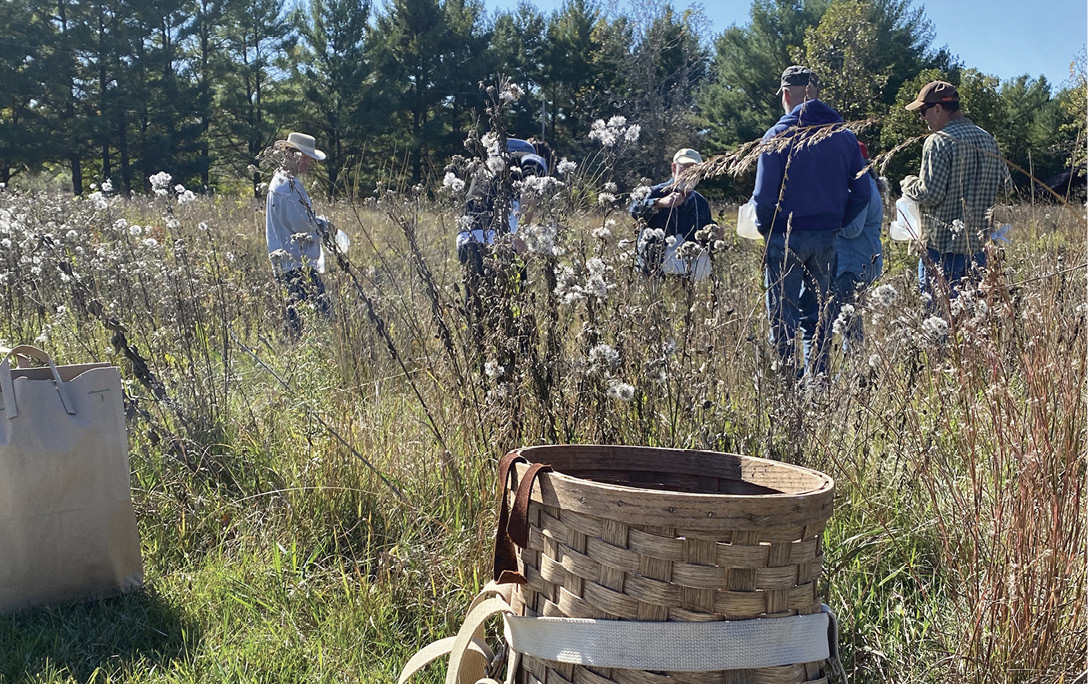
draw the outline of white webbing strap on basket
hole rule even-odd
[[[700,622],[649,622],[560,618],[506,616],[505,638],[511,650],[545,660],[594,667],[671,672],[704,672],[762,668],[827,660],[830,655],[828,637],[829,615],[822,612],[817,614],[749,620]]]
[[[493,582],[475,600],[457,637],[442,639],[417,652],[403,670],[397,684],[404,684],[415,672],[442,655],[452,655],[445,684],[499,684],[495,677],[505,654],[494,656],[483,640],[483,622],[501,613],[505,623],[504,638],[511,654],[506,681],[511,682],[520,655],[527,655],[549,661],[595,667],[663,672],[707,672],[771,667],[828,660],[831,671],[847,680],[838,659],[836,620],[827,605],[816,614],[749,620],[702,622],[650,622],[564,618],[522,617],[514,615],[506,597]]]
[[[486,678],[491,664],[495,660],[495,655],[487,644],[471,637],[462,657],[462,668],[465,678],[459,681],[458,684],[491,684]],[[439,658],[451,654],[455,648],[460,647],[456,637],[447,637],[434,642],[425,647],[415,654],[404,667],[398,680],[398,684],[406,682],[420,670]]]

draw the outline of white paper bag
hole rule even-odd
[[[48,602],[106,598],[141,586],[143,573],[139,539],[131,498],[129,461],[119,369],[104,363],[56,366],[45,352],[25,345],[8,352],[0,363],[0,595],[0,614]],[[11,368],[12,357],[35,358],[49,365],[37,368]]]

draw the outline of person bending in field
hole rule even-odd
[[[304,301],[312,301],[317,310],[326,317],[331,316],[331,310],[319,272],[323,269],[321,241],[330,228],[326,219],[316,216],[307,193],[299,178],[308,171],[313,163],[325,159],[325,153],[315,148],[315,140],[312,136],[292,131],[284,140],[277,141],[275,148],[283,153],[283,158],[269,185],[266,203],[266,237],[269,257],[277,277],[285,287],[287,293],[285,311],[288,334],[296,339],[303,329],[297,306]]]
[[[883,219],[883,198],[887,191],[887,182],[878,176],[870,163],[866,175],[870,184],[871,196],[866,209],[840,231],[836,243],[837,263],[834,293],[839,298],[844,352],[859,348],[864,338],[862,320],[856,307],[863,293],[883,272],[883,260],[881,234]],[[859,140],[858,144],[864,161],[869,164],[869,154],[866,146]]]
[[[504,235],[510,235],[513,251],[519,254],[524,251],[524,243],[517,234],[521,213],[519,183],[530,177],[547,175],[548,165],[544,158],[536,154],[533,146],[524,140],[508,138],[507,149],[513,171],[494,171],[483,166],[473,178],[467,192],[465,207],[461,220],[461,229],[456,237],[457,257],[463,268],[466,304],[471,305],[479,314],[481,289],[485,272],[485,259],[489,257],[493,245]]]

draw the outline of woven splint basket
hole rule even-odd
[[[578,445],[524,448],[504,459],[499,538],[496,545],[496,579],[517,582],[510,606],[520,616],[685,622],[761,620],[821,612],[818,584],[822,567],[821,536],[832,509],[834,481],[826,475],[805,468],[757,458],[714,452],[631,447]],[[518,684],[714,684],[819,682],[826,680],[824,661],[715,672],[653,672],[562,663],[525,656],[516,667]],[[504,526],[516,545],[516,557],[503,558]]]

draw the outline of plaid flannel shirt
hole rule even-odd
[[[993,136],[966,118],[949,121],[943,129],[928,136],[923,147],[920,176],[908,176],[902,183],[903,194],[917,201],[921,211],[921,228],[926,246],[939,252],[970,255],[980,251],[992,232],[992,211],[999,188],[1010,182],[1010,175]]]

